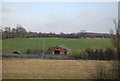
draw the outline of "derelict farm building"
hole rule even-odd
[[[71,49],[64,45],[57,45],[59,46],[52,47],[47,50],[49,50],[49,54],[54,55],[65,55],[69,54]]]

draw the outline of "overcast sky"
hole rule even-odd
[[[21,25],[29,31],[40,32],[53,32],[58,33],[62,32],[67,33],[74,32],[78,32],[81,30],[83,30],[95,32],[109,32],[111,28],[112,29],[114,28],[113,19],[117,19],[118,11],[118,3],[116,2],[4,2],[1,7],[0,9],[2,9],[2,13],[0,13],[1,14],[0,17],[2,17],[2,26],[15,27],[19,24]]]

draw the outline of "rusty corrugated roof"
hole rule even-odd
[[[60,45],[56,46],[66,50],[70,50],[72,49],[68,47],[62,44]]]

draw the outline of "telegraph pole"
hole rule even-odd
[[[43,52],[45,55],[45,38],[43,38]]]

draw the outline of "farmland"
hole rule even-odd
[[[100,64],[103,64],[105,68],[103,68],[107,71],[111,66],[109,62],[108,61],[92,60],[66,60],[46,59],[28,58],[19,58],[15,57],[7,58],[3,57],[2,62],[2,78],[5,79],[90,79],[95,78],[91,75],[95,73],[97,69],[96,66]],[[41,49],[45,48],[46,52],[49,47],[50,47],[58,45],[63,44],[71,48],[73,52],[74,51],[83,50],[87,48],[103,48],[112,47],[112,44],[110,39],[104,38],[98,39],[100,38],[92,39],[87,38],[85,39],[72,39],[54,38],[17,38],[15,39],[5,39],[2,41],[3,47],[2,51],[7,53],[11,52],[15,50],[18,50],[24,53],[25,53],[26,49],[33,49],[37,47],[41,47]]]
[[[90,79],[94,78],[90,75],[93,74],[96,70],[96,64],[100,64],[100,63],[104,65],[106,67],[103,69],[110,68],[111,64],[110,66],[109,62],[105,61],[88,60],[56,60],[40,59],[23,58],[3,58],[2,75],[4,80],[5,79],[29,79],[27,78],[32,79]]]
[[[67,46],[73,50],[71,51],[85,50],[83,49],[90,48],[103,48],[112,47],[112,44],[110,39],[106,38],[102,38],[88,39],[90,38],[82,39],[73,39],[57,38],[37,38],[39,39],[35,38],[17,38],[13,39],[4,39],[2,42],[2,51],[5,52],[9,53],[14,51],[17,50],[18,50],[24,53],[26,52],[26,49],[30,49],[32,50],[37,47],[41,48],[41,49],[45,48],[46,52],[48,48],[54,46],[58,45],[63,44]]]

